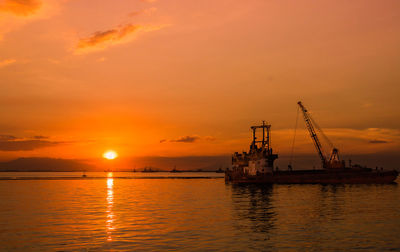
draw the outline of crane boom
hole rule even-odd
[[[322,147],[321,143],[318,138],[318,137],[314,128],[314,123],[320,132],[332,146],[333,146],[329,140],[323,133],[321,129],[318,126],[313,120],[311,116],[309,114],[306,108],[302,105],[301,101],[299,101],[298,104],[302,111],[306,124],[314,144],[316,148],[320,158],[322,162],[323,168],[327,169],[331,169],[333,168],[337,169],[341,169],[345,168],[345,164],[344,161],[340,161],[339,154],[339,152],[337,148],[333,147],[330,155],[329,160],[325,157]]]
[[[324,169],[326,165],[326,158],[323,153],[322,146],[319,140],[313,125],[312,122],[310,115],[309,115],[307,110],[302,104],[300,100],[298,103],[298,104],[301,109],[302,110],[305,122],[316,149],[322,162]]]

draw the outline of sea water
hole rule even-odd
[[[0,177],[7,178],[0,181],[0,251],[153,251],[168,250],[201,251],[282,251],[289,250],[312,251],[340,251],[363,250],[381,251],[400,250],[400,189],[397,184],[381,185],[274,185],[270,186],[250,185],[241,186],[224,183],[223,174],[211,173],[88,173],[84,179],[81,173],[2,173]]]

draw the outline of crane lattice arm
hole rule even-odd
[[[303,106],[301,102],[299,100],[298,104],[302,110],[305,122],[316,149],[322,162],[324,169],[326,165],[326,157],[324,156],[322,146],[318,138],[315,130],[310,116],[308,113],[307,109]]]

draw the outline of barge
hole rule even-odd
[[[290,163],[287,170],[279,170],[274,167],[274,162],[279,156],[273,152],[271,145],[271,125],[267,125],[264,121],[260,126],[251,126],[253,138],[248,152],[239,153],[235,152],[232,156],[232,164],[231,168],[225,171],[225,180],[233,183],[290,184],[380,184],[393,183],[396,179],[399,173],[395,170],[387,171],[363,167],[349,163],[347,168],[344,161],[339,159],[339,152],[337,148],[333,148],[329,157],[324,154],[321,143],[314,128],[320,129],[300,101],[298,103],[299,107],[302,111],[306,125],[322,163],[322,169],[302,170],[293,170]],[[257,140],[256,134],[257,130],[262,130],[262,135],[261,140]]]

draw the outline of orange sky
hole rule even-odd
[[[399,0],[305,1],[232,1],[102,0],[0,0],[0,159],[35,156],[46,157],[91,159],[100,157],[105,150],[114,148],[122,157],[149,156],[222,155],[247,149],[250,135],[249,126],[265,119],[273,125],[273,147],[280,155],[289,153],[297,109],[296,101],[302,100],[331,139],[344,152],[356,154],[400,151],[400,86],[400,4]],[[312,143],[304,129],[304,123],[300,121],[301,130],[296,149],[300,153],[314,153]]]

